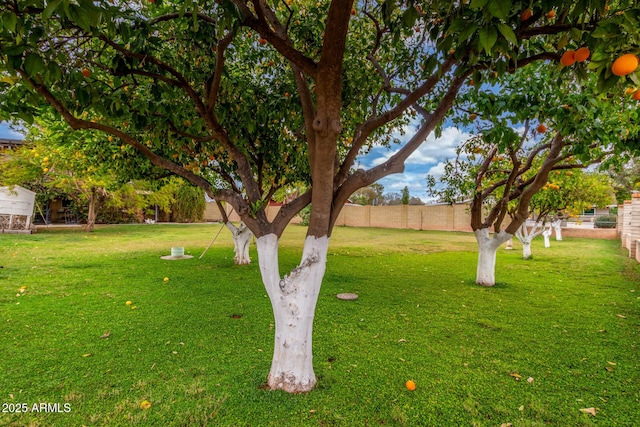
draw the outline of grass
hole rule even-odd
[[[90,234],[72,231],[0,236],[0,358],[3,370],[0,380],[0,425],[17,426],[364,426],[368,425],[479,426],[640,426],[640,282],[640,266],[627,258],[616,241],[577,239],[554,242],[549,250],[534,240],[534,260],[523,261],[519,250],[498,252],[497,286],[488,289],[474,285],[476,244],[471,234],[398,230],[337,228],[331,241],[327,272],[319,299],[314,328],[314,366],[319,379],[317,390],[299,396],[262,390],[272,354],[273,318],[256,262],[248,266],[234,266],[230,236],[225,230],[201,261],[197,259],[217,231],[217,225],[150,225],[104,227]],[[305,228],[292,225],[281,239],[281,272],[293,267],[299,259]],[[160,260],[175,245],[185,246],[194,259],[181,261]],[[12,413],[19,403],[31,408],[49,402],[49,412]],[[337,301],[338,292],[358,292],[357,301]],[[407,378],[418,384],[414,393],[404,388]],[[153,405],[146,411],[139,407],[145,399]],[[595,417],[579,410],[596,407]]]

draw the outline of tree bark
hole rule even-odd
[[[273,390],[283,390],[290,393],[299,393],[311,391],[316,386],[316,377],[313,369],[312,356],[312,329],[316,305],[321,284],[325,271],[329,238],[308,236],[305,241],[301,263],[287,276],[280,278],[278,266],[278,239],[276,235],[270,234],[257,238],[258,257],[262,279],[272,304],[275,321],[275,334],[274,351],[271,368],[267,380],[268,387]]]
[[[83,229],[86,232],[91,232],[94,228],[95,223],[97,214],[97,207],[99,196],[96,189],[92,188],[90,191],[88,198],[89,205],[88,206],[87,222]]]
[[[512,235],[504,231],[490,235],[489,228],[482,228],[474,231],[478,245],[478,263],[477,268],[476,283],[480,285],[490,287],[495,285],[495,270],[497,249],[505,242],[510,239]]]
[[[249,252],[250,242],[253,235],[250,229],[243,223],[242,223],[237,227],[229,221],[225,221],[225,225],[231,232],[234,245],[234,253],[235,251],[234,261],[236,265],[246,265],[251,263]]]

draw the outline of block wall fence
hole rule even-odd
[[[623,247],[629,251],[629,257],[634,258],[640,263],[640,193],[632,193],[632,200],[626,200],[623,204],[618,206],[618,227],[617,231]]]
[[[345,205],[337,218],[336,226],[399,228],[421,230],[433,230],[471,232],[468,205],[446,205],[424,206],[405,205],[387,206],[371,206]],[[619,238],[619,230],[613,229],[595,229],[565,228],[561,231],[564,237],[615,239]],[[207,203],[205,217],[207,221],[221,221],[222,218],[215,203]],[[274,218],[279,210],[279,206],[268,206],[267,215],[270,220]],[[239,217],[227,204],[227,211],[231,221],[240,221]],[[291,223],[301,223],[300,217],[295,217]],[[618,224],[623,224],[620,220],[620,213],[623,209],[619,209]],[[640,219],[640,207],[637,217]]]

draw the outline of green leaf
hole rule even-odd
[[[402,18],[402,22],[405,27],[412,28],[415,24],[415,23],[419,16],[415,8],[411,7],[406,10],[403,14]]]
[[[474,23],[465,27],[460,33],[458,39],[459,42],[465,42],[474,34],[478,27],[478,25]]]
[[[43,19],[48,20],[46,19],[52,18],[51,17],[60,4],[62,0],[53,0],[48,3],[42,14]]]
[[[488,3],[487,9],[492,16],[501,19],[505,19],[507,18],[512,6],[511,0],[493,0]]]
[[[2,15],[2,17],[3,25],[5,29],[11,32],[15,32],[17,23],[17,17],[14,13],[7,12]]]
[[[480,29],[479,34],[480,43],[487,53],[488,55],[498,39],[498,33],[495,27],[487,27]]]
[[[473,9],[480,9],[484,8],[489,1],[490,0],[472,0],[470,4],[470,7]]]
[[[572,28],[571,31],[571,37],[574,41],[578,42],[581,41],[582,37],[582,31],[576,28]]]
[[[36,54],[30,52],[25,59],[24,64],[24,68],[27,73],[31,76],[41,73],[44,69],[44,64],[42,58]]]
[[[515,32],[508,25],[501,23],[497,25],[497,28],[507,41],[517,46],[518,42]]]

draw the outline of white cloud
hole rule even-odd
[[[419,197],[424,201],[428,201],[426,175],[433,175],[436,181],[443,175],[446,161],[455,157],[457,147],[471,137],[471,134],[454,127],[448,127],[443,130],[441,138],[435,138],[433,132],[414,153],[405,161],[405,172],[400,174],[394,174],[386,177],[379,182],[385,187],[385,193],[399,193],[406,185],[409,189],[411,196]],[[405,134],[401,137],[399,132],[394,132],[394,136],[404,141],[399,146],[395,146],[390,149],[379,147],[373,148],[369,154],[358,159],[361,166],[366,167],[373,167],[383,163],[400,150],[404,143],[409,140],[415,130],[411,125],[404,128]]]
[[[443,160],[450,159],[456,156],[455,148],[471,137],[471,134],[454,127],[449,127],[444,129],[441,136],[436,139],[433,132],[423,143],[405,162],[406,165],[425,165],[434,164]],[[376,148],[368,155],[363,157],[362,162],[364,165],[370,163],[372,167],[383,163],[399,151],[401,147],[390,149]],[[408,140],[414,130],[410,129],[404,134],[404,139]]]

